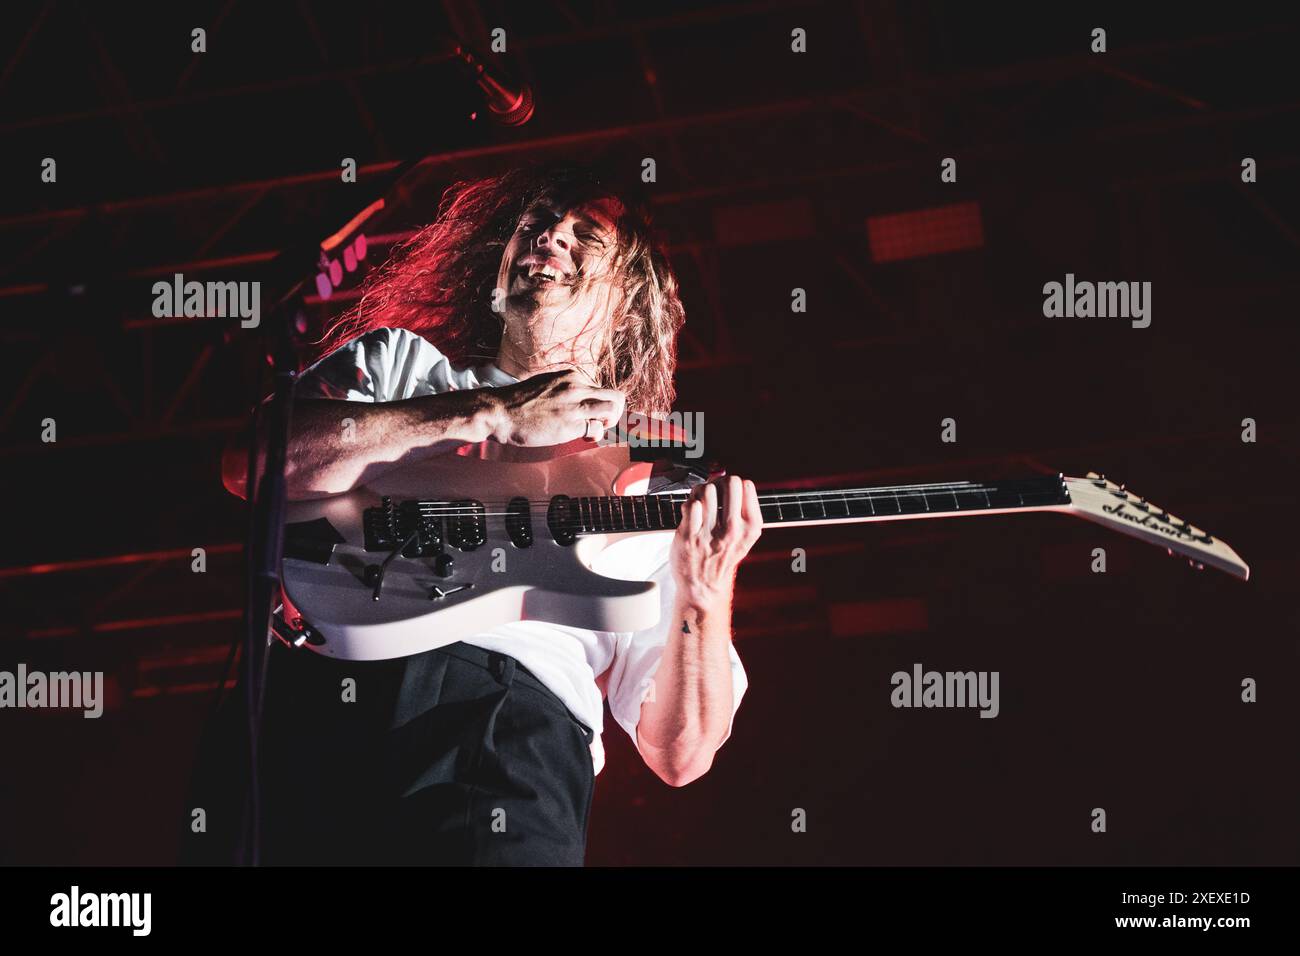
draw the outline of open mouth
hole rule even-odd
[[[525,283],[533,287],[541,287],[567,284],[569,276],[562,271],[552,266],[535,265],[521,268],[517,276]]]

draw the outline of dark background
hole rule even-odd
[[[685,291],[678,407],[705,413],[710,452],[763,486],[804,478],[858,484],[1101,471],[1229,541],[1253,567],[1249,583],[1167,559],[1159,550],[1061,516],[1027,516],[770,531],[742,571],[734,624],[751,685],[712,772],[683,790],[658,782],[611,719],[593,817],[589,863],[894,864],[1245,864],[1298,862],[1295,543],[1298,89],[1295,21],[1242,4],[1223,7],[868,3],[365,3],[75,4],[5,4],[0,61],[0,329],[8,367],[0,403],[8,513],[0,571],[0,665],[108,671],[112,706],[98,722],[52,712],[0,711],[0,862],[169,863],[195,745],[239,617],[244,509],[219,485],[219,451],[264,388],[257,340],[231,320],[154,320],[150,287],[157,278],[246,279],[357,187],[339,183],[340,159],[356,157],[364,180],[422,148],[435,153],[396,212],[371,230],[371,265],[430,213],[451,181],[550,156],[659,166],[650,194]],[[517,131],[469,121],[475,91],[434,44],[449,31],[481,45],[492,26],[507,28],[509,65],[537,89],[537,116]],[[982,232],[971,248],[883,263],[872,258],[868,217],[975,202]],[[918,662],[929,668],[1001,671],[1001,714],[891,709],[889,675]],[[1153,323],[1042,317],[1042,285],[1070,273],[1084,280],[1153,282]],[[1091,29],[1107,29],[1109,53],[1089,53]],[[58,159],[58,184],[39,182],[43,157]],[[809,53],[790,53],[791,28],[807,29]],[[208,53],[190,53],[192,27],[208,29]],[[958,183],[939,182],[944,156],[958,159]],[[1258,160],[1259,183],[1240,183],[1244,156]],[[1243,677],[1259,681],[1259,703],[1240,702]],[[794,286],[808,290],[809,312],[790,314]],[[958,420],[958,443],[939,442],[942,418]],[[1092,807],[1108,810],[1108,833],[1090,832]],[[808,550],[807,573],[790,572],[791,548]],[[1089,572],[1096,546],[1107,548],[1109,573]],[[191,573],[191,548],[207,549],[207,573]],[[1259,442],[1241,442],[1242,418],[1257,419]],[[791,833],[792,809],[807,810],[808,833]],[[39,441],[45,417],[57,419],[57,444]],[[350,299],[312,304],[317,323]]]

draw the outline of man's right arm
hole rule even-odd
[[[489,400],[485,390],[464,390],[383,403],[350,402],[327,399],[301,399],[294,401],[292,432],[286,456],[286,481],[290,500],[324,497],[343,492],[384,470],[454,449],[461,444],[483,441],[492,433],[495,404]],[[247,498],[247,436],[246,432],[228,446],[223,457],[223,483],[232,493]],[[264,427],[259,434],[259,472],[263,463],[265,440]]]
[[[317,498],[345,492],[393,468],[490,438],[506,443],[526,445],[561,444],[584,434],[587,419],[601,419],[608,428],[623,414],[623,396],[619,392],[584,385],[568,372],[538,374],[515,384],[493,389],[465,389],[383,403],[352,402],[329,399],[299,399],[294,402],[292,432],[286,456],[286,478],[290,500]],[[247,498],[247,433],[232,440],[222,458],[223,483],[231,493]],[[259,434],[259,474],[264,454],[265,434]]]

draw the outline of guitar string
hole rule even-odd
[[[976,494],[999,493],[997,489],[978,486],[953,486],[904,491],[900,485],[897,492],[879,488],[848,489],[829,491],[787,492],[765,492],[758,495],[760,506],[793,505],[814,498],[832,504],[838,501],[867,501],[923,498],[939,494]],[[486,508],[509,508],[510,501],[491,501],[484,503],[484,510],[461,508],[461,500],[444,502],[429,500],[420,506],[421,514],[437,517],[489,517],[516,516],[517,512],[490,510]],[[567,496],[570,502],[590,501],[607,502],[632,500],[645,502],[666,500],[676,505],[688,501],[689,493],[682,490],[658,494],[619,496]],[[535,502],[528,498],[530,515],[544,513],[550,506],[550,501]],[[395,505],[394,510],[400,512],[401,505]]]
[[[1006,494],[1008,490],[998,485],[1055,482],[1053,478],[1044,477],[985,483],[965,481],[878,486],[845,489],[763,492],[758,494],[760,509],[776,507],[780,521],[839,519],[877,516],[874,506],[870,515],[852,513],[851,504],[891,500],[900,507],[896,514],[904,514],[901,507],[903,499],[927,498],[933,495],[952,495],[956,506],[953,513],[963,513],[957,495],[984,495],[984,511],[1000,507],[991,502],[989,493]],[[691,497],[687,489],[657,494],[618,496],[568,496],[571,502],[591,501],[584,514],[580,504],[568,505],[561,520],[552,522],[541,516],[550,508],[550,500],[542,508],[529,498],[527,516],[531,522],[535,513],[548,529],[582,535],[625,531],[675,530],[681,520],[680,509]],[[420,506],[421,516],[441,519],[502,517],[523,518],[517,511],[489,511],[488,507],[509,507],[511,502],[493,501],[483,504],[483,510],[462,508],[459,501],[440,502],[430,501]],[[802,505],[814,497],[822,505],[844,504],[849,513],[835,514],[805,515]],[[1153,512],[1159,520],[1184,529],[1202,530],[1156,506],[1146,502],[1146,510]],[[641,512],[647,524],[643,527],[635,503],[631,507],[631,528],[616,528],[613,524],[628,524],[627,506],[620,504],[617,511],[603,509],[599,503],[625,502],[629,499],[641,502]],[[1023,493],[1017,493],[1021,501],[1011,506],[1016,510],[1050,506],[1057,502],[1025,503]],[[662,499],[669,502],[672,524],[668,524],[659,503]],[[780,511],[784,507],[799,507],[800,515],[787,517]],[[654,519],[662,524],[661,528],[650,525],[650,500],[655,501]],[[720,502],[716,510],[723,511],[724,507]]]
[[[897,486],[899,491],[885,493],[881,487],[836,491],[778,492],[759,494],[760,508],[776,507],[781,520],[813,520],[877,516],[873,506],[872,514],[835,514],[807,515],[802,513],[802,500],[821,495],[821,503],[830,505],[880,501],[892,501],[900,505],[903,499],[923,498],[936,494],[953,494],[956,506],[953,513],[963,513],[957,494],[981,494],[986,496],[983,508],[970,510],[992,510],[998,507],[988,499],[987,493],[999,489],[968,483],[924,486],[926,490],[911,490],[922,486]],[[667,500],[671,504],[673,525],[666,524],[662,509],[656,505],[653,514],[655,519],[663,523],[663,527],[639,526],[641,520],[633,504],[630,519],[638,528],[615,528],[614,523],[625,524],[629,518],[625,506],[620,505],[617,513],[590,504],[585,511],[567,508],[562,519],[554,522],[546,521],[547,528],[581,534],[626,530],[674,530],[680,521],[679,506],[686,502],[689,493],[677,491],[657,495],[637,496],[577,496],[569,500],[604,502],[641,500],[643,513],[648,523],[651,514],[649,500]],[[483,518],[492,517],[523,518],[520,513],[509,511],[465,510],[450,501],[448,508],[437,508],[438,502],[430,502],[421,508],[422,516],[433,518]],[[1026,503],[1021,495],[1021,501],[1009,506],[1016,508],[1049,507],[1057,502]],[[800,506],[800,514],[787,517],[779,509]],[[528,517],[541,516],[541,508],[534,512],[530,504]],[[895,514],[920,514],[924,512],[902,512],[901,508]],[[932,513],[943,513],[945,509],[939,508]],[[601,528],[607,521],[610,527]]]
[[[758,496],[804,497],[846,494],[894,493],[923,494],[942,491],[972,491],[995,490],[998,484],[1004,485],[1038,481],[1040,479],[1021,479],[1013,481],[975,483],[966,481],[923,484],[891,485],[840,489],[776,490],[760,492]],[[611,495],[567,496],[571,498],[588,497],[594,498],[627,497],[669,497],[677,495],[687,495],[691,492],[686,489],[678,489],[656,494],[624,496]],[[502,505],[508,503],[500,500],[491,500],[492,505]],[[441,504],[443,500],[427,499],[430,504]],[[444,502],[453,504],[465,499]]]
[[[668,500],[672,504],[671,523],[657,506],[653,514],[656,524],[650,521],[651,514],[648,504],[642,504],[645,524],[633,505],[630,517],[622,506],[617,513],[589,507],[585,515],[580,508],[575,516],[568,510],[562,519],[553,522],[542,518],[548,529],[580,535],[643,531],[675,530],[680,523],[680,512],[676,506],[684,504],[687,499],[674,497],[678,492],[643,497]],[[808,515],[803,513],[787,516],[780,512],[779,507],[794,504],[789,502],[771,501],[763,502],[760,495],[760,506],[778,506],[778,520],[774,524],[810,520],[839,520],[853,518],[890,517],[897,514],[949,513],[947,509],[941,508],[924,512],[905,512],[900,508],[896,512],[879,515],[873,507],[871,514],[849,512],[844,514],[825,513]],[[913,493],[882,495],[856,493],[847,489],[844,493],[831,492],[835,499],[829,504],[868,502],[878,499],[901,504],[900,498],[924,497],[922,493]],[[983,508],[962,509],[954,496],[954,514],[971,513],[1009,507],[1018,510],[1052,507],[1056,501],[1026,502],[1022,499],[1015,504],[995,505],[986,499]],[[425,510],[425,516],[437,518],[523,517],[515,512],[504,512],[449,510]],[[1206,537],[1211,537],[1201,529],[1161,509],[1154,515],[1157,519],[1181,530],[1195,531]],[[624,500],[628,497],[639,498],[644,496],[593,497],[596,501]],[[985,489],[960,487],[959,492],[980,493]],[[797,497],[793,495],[775,495],[780,498]]]

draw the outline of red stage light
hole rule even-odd
[[[925,210],[871,217],[867,221],[870,252],[874,262],[885,262],[982,247],[984,240],[980,207],[976,201]]]

